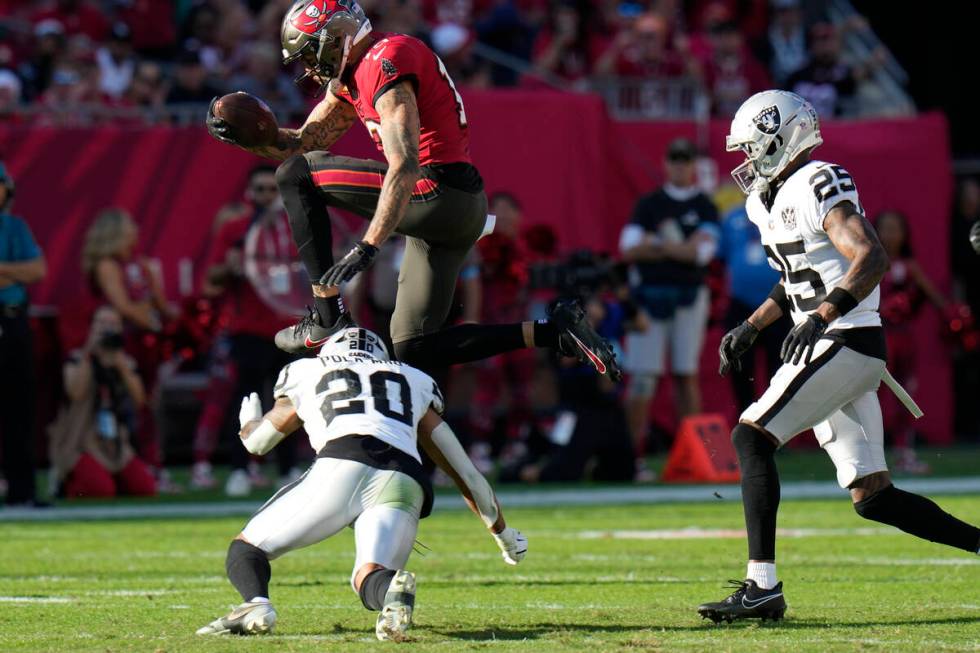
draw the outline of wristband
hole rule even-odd
[[[768,297],[778,304],[784,315],[789,314],[792,308],[789,300],[786,294],[784,286],[781,282],[777,282],[769,294]]]
[[[837,310],[839,315],[843,316],[857,306],[859,302],[848,290],[838,287],[831,291],[824,301],[834,306]]]

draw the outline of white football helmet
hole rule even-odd
[[[812,105],[800,96],[790,92],[778,90],[769,90],[755,94],[743,103],[734,116],[726,142],[726,151],[742,151],[749,158],[730,173],[741,190],[747,194],[754,190],[765,192],[771,180],[780,174],[798,155],[823,143],[820,133],[818,116]]]
[[[329,338],[319,351],[318,356],[327,357],[334,355],[352,357],[366,357],[381,361],[390,360],[389,354],[383,341],[375,332],[359,327],[353,327],[338,331]]]

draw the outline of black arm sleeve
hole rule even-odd
[[[776,282],[768,297],[777,303],[784,315],[788,315],[791,311],[791,304],[783,286],[782,282]]]

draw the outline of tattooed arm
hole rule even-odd
[[[830,210],[824,220],[824,228],[835,248],[850,260],[851,264],[839,287],[849,292],[856,299],[860,301],[870,294],[878,284],[888,268],[888,258],[873,228],[864,216],[859,213],[853,203],[845,200]],[[827,302],[823,302],[815,311],[829,323],[839,316],[838,308]]]
[[[356,117],[356,113],[352,105],[340,99],[332,92],[338,83],[334,81],[324,99],[314,107],[303,126],[298,129],[280,128],[278,132],[276,142],[272,145],[243,148],[257,155],[267,158],[284,160],[295,154],[328,149],[351,127]]]
[[[364,241],[378,248],[396,228],[403,217],[416,184],[421,175],[419,155],[420,124],[415,94],[409,81],[404,81],[385,92],[376,102],[376,109],[381,120],[380,132],[382,144],[389,166],[383,182],[376,210],[364,237]]]

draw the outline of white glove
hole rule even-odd
[[[240,426],[242,429],[249,422],[255,420],[261,420],[264,414],[259,396],[256,392],[252,392],[249,396],[243,397],[239,414]]]
[[[500,534],[493,534],[494,539],[501,551],[503,559],[507,564],[516,565],[525,557],[528,549],[528,539],[519,531],[511,527],[507,527]]]

